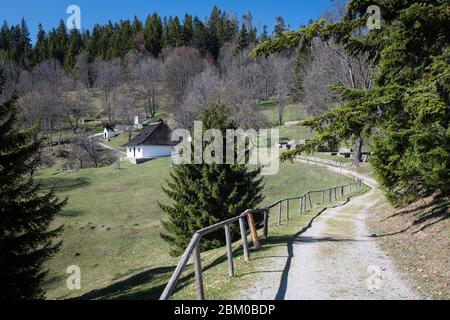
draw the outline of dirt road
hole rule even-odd
[[[356,299],[360,300],[381,299],[393,300],[406,299],[417,299],[421,298],[407,286],[391,262],[388,255],[379,249],[375,239],[369,235],[364,221],[382,198],[381,192],[376,187],[375,181],[366,178],[366,182],[375,188],[363,195],[352,199],[347,203],[341,203],[334,208],[328,209],[315,219],[309,229],[293,238],[287,246],[280,249],[279,257],[273,259],[265,264],[271,269],[271,273],[264,273],[254,286],[246,291],[239,294],[238,299],[262,300],[313,300],[318,299],[329,300]]]

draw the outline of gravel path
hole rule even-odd
[[[251,288],[241,294],[236,298],[254,300],[356,300],[385,299],[389,300],[412,299],[420,299],[403,281],[391,262],[387,254],[379,249],[375,239],[369,236],[365,223],[365,219],[377,205],[382,196],[379,190],[375,188],[369,192],[346,203],[341,203],[336,207],[326,210],[314,220],[310,228],[303,233],[293,238],[291,242],[280,250],[279,254],[265,263],[266,267],[262,267],[260,280]],[[375,186],[375,181],[366,179],[366,183]]]

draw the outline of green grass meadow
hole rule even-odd
[[[165,203],[169,201],[161,188],[169,176],[170,166],[168,159],[159,159],[138,166],[122,162],[119,170],[116,166],[93,169],[86,169],[71,173],[62,173],[57,166],[40,171],[38,177],[44,191],[53,187],[61,198],[68,197],[69,201],[63,212],[55,218],[54,226],[64,225],[65,229],[62,236],[63,242],[61,250],[48,264],[49,274],[46,282],[47,298],[52,299],[80,298],[85,299],[157,299],[176,265],[179,258],[169,257],[167,244],[160,238],[162,212],[158,205],[158,201]],[[349,179],[326,171],[295,163],[282,165],[277,175],[265,177],[265,199],[262,206],[275,202],[282,198],[297,196],[308,190],[328,187],[348,183]],[[66,268],[72,265],[78,265],[81,269],[82,289],[78,291],[69,291],[66,286]],[[204,253],[207,262],[209,256],[214,258],[218,267],[223,263],[223,250],[219,249]],[[192,298],[191,289],[181,286],[174,297],[180,298]],[[214,288],[218,281],[205,277],[206,288]],[[219,290],[214,295],[220,298],[228,292]],[[220,288],[229,284],[228,279],[221,279]],[[291,209],[295,213],[299,206],[293,203]],[[192,275],[184,281],[190,282]]]

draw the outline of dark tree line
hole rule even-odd
[[[251,45],[268,38],[267,26],[259,39],[257,30],[252,24],[252,17],[250,13],[246,14],[240,24],[236,18],[219,9],[214,7],[209,17],[203,22],[199,17],[187,14],[182,21],[179,17],[161,17],[156,13],[150,14],[144,22],[135,16],[133,20],[124,20],[114,23],[110,21],[105,25],[95,25],[92,30],[68,30],[63,20],[59,22],[58,26],[47,33],[39,23],[37,37],[34,47],[31,43],[29,30],[25,20],[18,25],[9,26],[6,20],[0,30],[0,54],[4,54],[6,59],[11,60],[22,66],[28,68],[48,59],[56,59],[63,65],[66,70],[71,70],[75,65],[77,56],[82,52],[86,52],[88,61],[92,62],[99,58],[107,61],[117,58],[124,58],[128,52],[148,53],[157,58],[165,47],[175,48],[185,46],[194,47],[204,56],[216,61],[223,46],[229,42],[236,42],[236,53]],[[286,28],[283,18],[277,17],[274,34],[280,35]]]

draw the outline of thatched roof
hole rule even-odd
[[[128,143],[128,147],[143,146],[149,145],[168,146],[175,146],[178,142],[171,142],[171,130],[163,121],[151,124],[143,129],[139,134]]]

